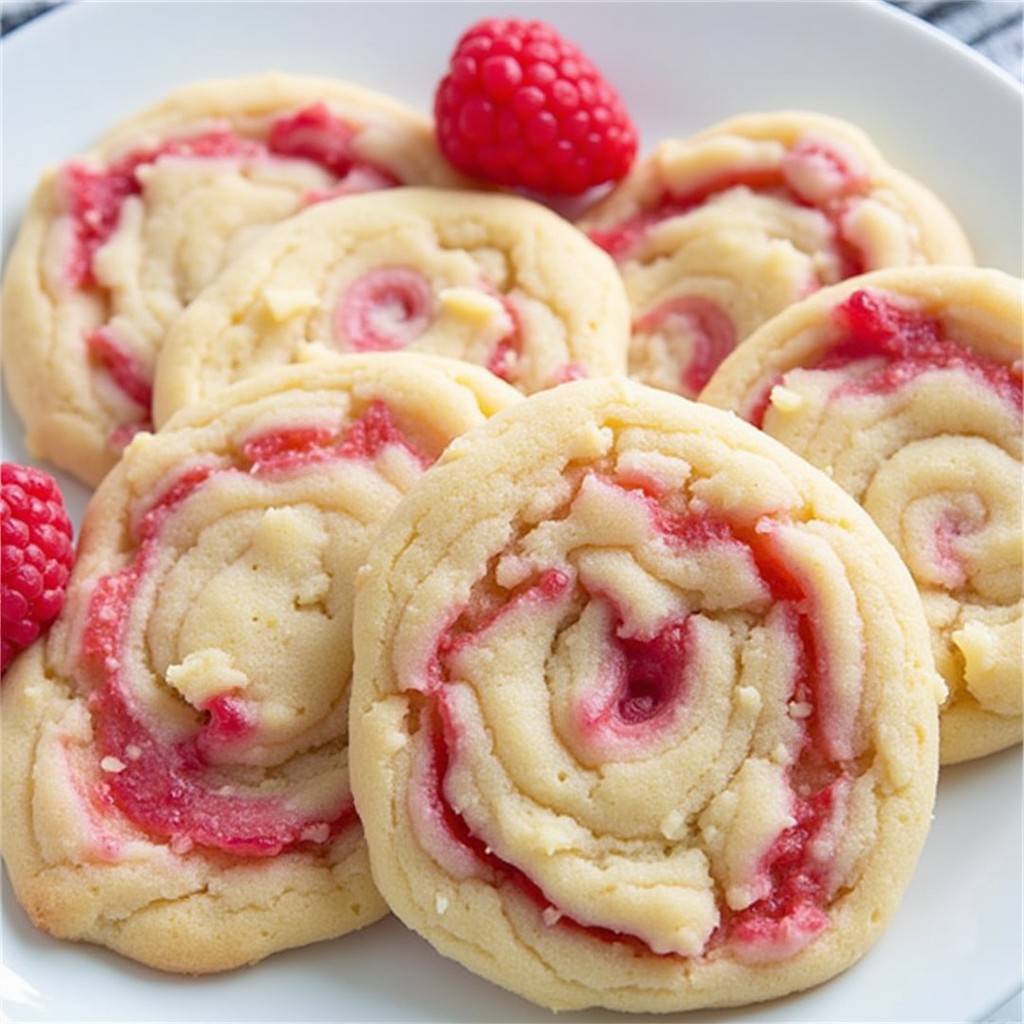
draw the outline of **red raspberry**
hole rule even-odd
[[[2,522],[2,583],[0,587],[0,614],[2,657],[1,674],[6,671],[14,656],[31,644],[56,617],[63,606],[68,580],[74,560],[72,525],[57,483],[49,474],[37,469],[4,462],[0,468],[0,518]]]
[[[597,185],[618,181],[626,174],[637,152],[637,133],[616,92],[577,47],[563,39],[552,27],[540,21],[492,18],[479,21],[460,38],[436,93],[434,108],[439,148],[453,165],[464,173],[488,182],[553,195],[577,195]]]

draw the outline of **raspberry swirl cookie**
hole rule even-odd
[[[899,901],[929,826],[937,769],[939,679],[931,659],[923,613],[907,569],[864,511],[826,476],[738,418],[621,377],[575,382],[528,398],[458,440],[407,495],[376,541],[357,587],[351,745],[354,795],[366,832],[375,879],[393,910],[445,954],[492,980],[554,1010],[595,1005],[630,1011],[673,1011],[758,1001],[810,986],[843,970],[871,945]]]
[[[574,377],[625,372],[629,333],[628,302],[614,262],[570,223],[538,203],[512,196],[423,188],[406,188],[316,205],[268,232],[192,303],[170,329],[158,364],[154,407],[157,424],[174,411],[251,372],[304,357],[311,349],[427,351],[478,363],[527,394]]]
[[[585,214],[579,225],[616,258],[625,279],[634,314],[629,373],[638,380],[694,398],[723,357],[762,322],[815,289],[873,269],[922,263],[973,264],[973,253],[956,218],[922,183],[890,165],[862,129],[841,120],[808,111],[748,114],[725,121],[691,137],[662,141],[608,197]]]
[[[767,323],[722,364],[700,397],[707,402],[736,411],[825,471],[863,504],[907,563],[919,588],[931,629],[934,655],[950,692],[941,714],[941,756],[944,764],[976,757],[1020,742],[1022,701],[1022,338],[1022,281],[994,269],[923,267],[879,271],[817,293]]]
[[[2,694],[3,786],[2,851],[15,892],[33,922],[55,936],[99,943],[159,969],[191,973],[218,971],[253,962],[275,951],[343,934],[384,916],[386,907],[372,884],[361,828],[351,798],[346,750],[351,667],[351,613],[355,572],[382,519],[451,439],[520,395],[478,367],[429,357],[376,354],[323,360],[249,381],[177,419],[162,432],[138,435],[94,494],[86,513],[66,606],[48,638],[25,651],[6,674]]]
[[[19,232],[5,276],[3,300],[4,368],[9,396],[26,426],[29,450],[94,485],[136,430],[149,427],[153,364],[167,324],[261,228],[323,198],[403,184],[452,185],[461,182],[435,150],[430,120],[388,98],[335,80],[269,74],[191,84],[118,125],[89,151],[47,172],[38,185]]]

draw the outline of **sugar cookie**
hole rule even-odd
[[[19,230],[5,274],[3,300],[3,357],[8,395],[24,423],[30,452],[95,485],[136,430],[149,427],[153,364],[168,322],[263,228],[322,198],[402,184],[449,186],[462,182],[435,150],[431,121],[392,99],[343,82],[323,78],[268,74],[196,83],[179,90],[113,128],[92,150],[47,172],[38,185]]]
[[[937,773],[938,705],[944,688],[932,662],[923,613],[907,569],[864,511],[826,476],[738,418],[621,377],[571,383],[525,399],[459,439],[406,496],[375,542],[357,587],[351,741],[354,797],[365,826],[374,877],[395,913],[445,954],[499,984],[554,1010],[598,1006],[631,1011],[676,1011],[764,1000],[813,985],[845,969],[871,946],[899,902],[929,827]]]
[[[629,334],[628,307],[622,282],[611,259],[567,221],[538,203],[507,195],[418,188],[408,188],[316,205],[267,233],[192,303],[170,328],[157,368],[154,410],[158,425],[173,411],[246,374],[304,357],[311,348],[349,350],[402,349],[433,352],[481,364],[526,393],[578,376],[625,372]]]
[[[187,973],[219,971],[255,961],[276,951],[343,934],[382,917],[387,909],[373,885],[349,783],[347,731],[352,652],[351,617],[355,573],[381,520],[452,438],[520,395],[488,373],[452,359],[381,354],[336,357],[249,380],[186,412],[157,434],[138,434],[90,500],[64,611],[47,637],[24,652],[7,672],[2,691],[3,819],[2,852],[15,893],[34,923],[57,937],[99,943],[156,968]]]
[[[950,692],[941,714],[941,756],[944,763],[970,759],[1021,741],[1022,683],[1022,358],[1024,354],[1023,282],[995,269],[919,267],[878,271],[819,292],[767,323],[723,363],[702,394],[702,400],[736,411],[828,473],[867,509],[909,566],[920,591],[931,628],[935,657]]]
[[[816,288],[867,270],[925,262],[974,263],[971,248],[952,212],[925,186],[890,164],[862,129],[840,119],[803,110],[736,116],[688,138],[662,141],[615,190],[582,218],[579,225],[617,257],[634,311],[629,373],[641,381],[694,398],[726,353],[764,321]]]

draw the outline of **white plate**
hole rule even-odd
[[[583,46],[617,85],[641,129],[644,148],[739,112],[795,107],[817,109],[860,123],[892,161],[931,185],[962,218],[981,262],[1021,276],[1021,93],[1018,85],[979,57],[901,12],[873,3],[612,3],[592,4],[368,3],[96,3],[81,0],[22,28],[2,42],[2,178],[5,251],[39,171],[87,146],[109,124],[191,79],[276,69],[333,75],[388,92],[429,114],[432,91],[458,34],[482,13],[531,14],[552,22]],[[338,941],[277,955],[249,970],[195,980],[156,974],[98,948],[57,942],[31,928],[3,877],[1,1007],[5,1020],[192,1021],[549,1021],[554,1018],[444,960],[392,918]],[[703,1021],[960,1021],[981,1019],[1021,987],[1021,761],[1019,749],[943,772],[932,834],[900,911],[875,948],[849,972],[818,989],[770,1004],[685,1018]],[[20,425],[5,403],[2,457],[26,462]],[[62,477],[77,516],[87,495]],[[559,1022],[595,1021],[592,1014],[560,1014]],[[604,1014],[607,1020],[644,1019]]]

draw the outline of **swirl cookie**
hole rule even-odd
[[[920,267],[875,272],[819,292],[769,321],[722,364],[700,397],[706,402],[736,411],[828,473],[866,508],[907,563],[919,588],[930,625],[935,658],[950,691],[941,713],[941,756],[944,763],[966,760],[1012,745],[1021,739],[1022,683],[1022,337],[1022,282],[995,269]]]
[[[663,141],[618,187],[580,220],[580,226],[615,257],[623,274],[633,310],[633,333],[629,362],[630,375],[643,382],[694,398],[730,349],[770,317],[817,288],[872,269],[921,263],[974,263],[971,249],[952,213],[925,186],[889,164],[864,131],[842,120],[810,112],[785,111],[737,116],[690,137]]]
[[[929,826],[937,769],[939,679],[932,664],[923,614],[908,571],[863,510],[819,471],[735,417],[620,377],[574,382],[528,398],[458,440],[406,496],[373,546],[357,590],[350,758],[355,799],[366,831],[374,877],[393,910],[442,952],[497,983],[555,1010],[596,1005],[628,1011],[674,1011],[763,1000],[812,985],[840,972],[869,947],[898,904]]]
[[[527,394],[574,377],[624,372],[629,333],[628,305],[614,262],[571,224],[538,203],[512,196],[419,188],[408,188],[314,206],[267,233],[192,303],[170,329],[158,363],[154,409],[158,425],[172,412],[246,374],[303,357],[311,343],[342,351],[395,350],[426,351],[479,363]]]
[[[322,198],[402,184],[453,185],[460,181],[435,150],[430,121],[393,100],[347,84],[327,79],[273,74],[193,84],[113,128],[92,150],[47,172],[37,187],[18,234],[5,275],[3,298],[4,368],[8,393],[25,426],[31,452],[94,485],[106,473],[131,435],[149,426],[153,366],[165,329],[173,318],[259,230]]]
[[[198,974],[241,966],[280,950],[347,933],[382,917],[387,910],[372,883],[362,831],[352,802],[346,754],[354,577],[368,544],[391,508],[451,439],[520,395],[478,367],[424,356],[373,354],[325,359],[246,382],[178,418],[162,432],[138,435],[89,501],[66,606],[48,638],[25,651],[7,672],[2,693],[3,813],[2,853],[17,897],[34,923],[57,937],[95,942],[163,970]]]

